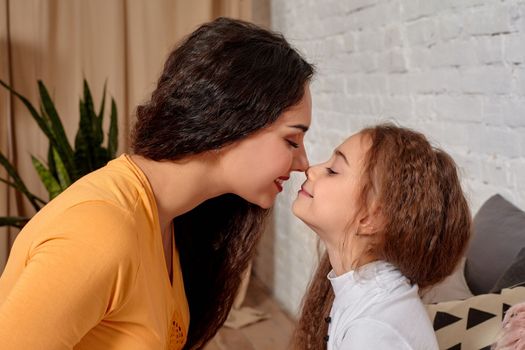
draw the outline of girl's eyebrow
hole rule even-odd
[[[349,164],[346,156],[338,149],[337,148],[334,152],[335,155],[338,156],[342,157],[346,164],[349,166]]]
[[[298,125],[289,125],[290,128],[294,128],[299,129],[304,133],[306,133],[308,131],[309,127],[305,125],[301,124],[296,124]]]

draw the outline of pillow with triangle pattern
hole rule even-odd
[[[521,285],[513,288],[504,289],[499,293],[482,294],[464,300],[444,302],[426,305],[427,311],[433,324],[440,350],[489,350],[497,338],[501,329],[501,324],[506,311],[512,306],[525,301],[525,286]]]

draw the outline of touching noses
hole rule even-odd
[[[297,151],[297,155],[294,157],[292,165],[292,171],[298,171],[303,172],[307,170],[309,166],[309,162],[306,153],[304,146],[303,144]]]
[[[313,165],[307,169],[306,170],[306,178],[311,181],[315,181],[318,177],[326,172],[326,163],[321,163]]]
[[[305,173],[308,180],[314,180],[316,177],[321,167],[319,163],[318,165],[316,165],[308,167]]]

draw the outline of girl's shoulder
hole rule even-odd
[[[336,294],[331,315],[338,325],[333,325],[333,336],[341,341],[351,336],[351,346],[340,348],[407,349],[438,349],[432,326],[419,296],[417,285],[413,285],[391,264],[379,261],[366,265],[359,271],[354,272],[354,276],[348,283],[347,287]],[[389,347],[388,344],[397,344]]]
[[[421,331],[420,327],[415,327],[412,333],[407,333],[391,324],[379,319],[369,317],[365,317],[354,320],[347,328],[340,342],[339,349],[374,349],[378,350],[387,349],[414,350],[418,349],[437,350],[438,348],[434,335]]]

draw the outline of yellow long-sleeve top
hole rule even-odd
[[[25,350],[99,349],[136,350],[181,349],[185,342],[189,323],[189,313],[177,251],[173,247],[173,284],[169,279],[153,192],[145,176],[126,154],[106,166],[80,179],[38,212],[17,237],[6,267],[0,279],[0,349]]]

